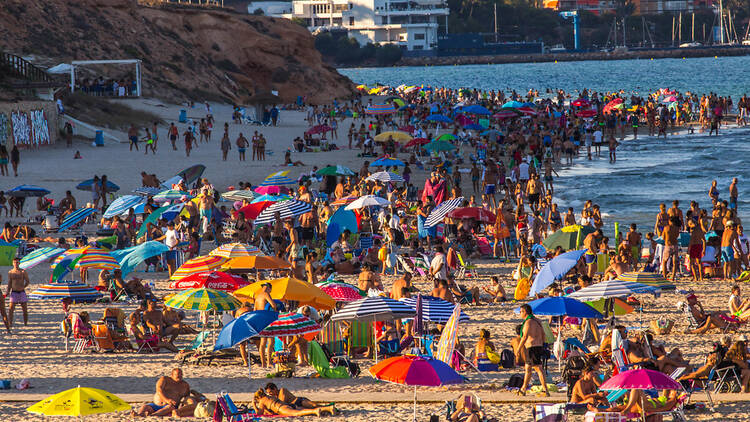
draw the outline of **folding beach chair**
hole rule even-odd
[[[84,328],[82,319],[79,314],[72,312],[66,316],[67,325],[63,325],[63,330],[69,329],[68,334],[66,334],[66,352],[68,348],[67,338],[72,337],[75,341],[73,349],[73,353],[82,353],[89,349],[97,350],[97,344],[91,331]]]
[[[228,422],[251,422],[260,421],[260,418],[255,415],[254,410],[250,409],[245,406],[237,407],[232,400],[227,392],[222,391],[216,395],[217,404],[213,418],[213,422],[220,422],[224,420],[225,417]]]
[[[115,351],[115,345],[109,330],[106,324],[102,323],[100,324],[92,324],[92,331],[94,339],[97,345],[97,349],[101,351]]]
[[[478,276],[477,270],[477,266],[465,260],[464,259],[461,253],[457,251],[456,254],[458,258],[459,264],[459,268],[456,275],[456,278],[460,278],[469,277],[476,279]]]
[[[350,368],[351,362],[347,359],[337,359],[337,366],[331,368],[331,357],[329,357],[319,343],[315,341],[308,342],[308,356],[310,364],[314,367],[317,372],[322,378],[339,379],[351,377]],[[344,363],[340,365],[339,363]]]

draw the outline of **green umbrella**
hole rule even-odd
[[[444,140],[436,140],[423,147],[429,151],[437,152],[442,151],[449,151],[457,148],[452,144]]]
[[[565,251],[577,249],[578,227],[581,227],[581,235],[585,237],[587,235],[595,231],[595,228],[588,226],[570,226],[559,230],[546,238],[541,244],[548,250],[553,250],[558,246],[562,247]],[[570,227],[575,227],[575,230],[571,230]]]
[[[336,165],[334,166],[328,166],[321,169],[316,172],[317,175],[322,176],[330,175],[331,176],[351,176],[355,174],[352,170],[347,167],[340,165]]]
[[[403,100],[399,99],[394,99],[392,102],[396,104],[401,107],[402,107],[406,104],[405,103]]]
[[[152,223],[152,224],[156,223],[163,213],[169,209],[172,205],[168,205],[159,208],[151,212],[147,218],[143,222],[137,234],[137,239],[145,235],[148,223]]]
[[[451,134],[443,134],[436,138],[436,140],[441,141],[449,141],[456,140],[457,138],[457,137]]]

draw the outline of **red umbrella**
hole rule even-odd
[[[329,126],[327,125],[316,125],[306,131],[305,133],[310,135],[323,133],[334,130]]]
[[[237,211],[243,213],[246,219],[252,220],[256,219],[259,214],[265,209],[275,203],[274,201],[260,201],[262,202],[253,203],[246,205]]]
[[[586,107],[590,105],[590,102],[586,99],[580,98],[571,102],[571,105],[577,107]]]
[[[457,219],[469,218],[477,220],[484,223],[493,223],[496,221],[496,217],[493,213],[482,208],[476,207],[465,207],[461,208],[457,208],[448,213],[446,217]]]
[[[588,110],[582,110],[576,113],[577,116],[579,117],[588,118],[596,116],[597,112],[596,111],[591,109],[586,109]]]
[[[525,115],[531,116],[535,116],[538,115],[538,112],[529,107],[521,107],[517,109],[520,112]]]
[[[419,146],[428,144],[431,140],[424,138],[415,138],[411,140],[411,141],[404,145],[404,147],[409,148],[407,147]]]
[[[509,108],[505,108],[498,112],[492,116],[496,119],[505,119],[509,118],[518,117],[520,114],[520,112],[516,111],[516,109]]]
[[[178,289],[207,288],[232,292],[251,283],[241,277],[219,271],[205,272],[194,274],[168,284],[170,289]]]
[[[603,110],[603,113],[609,113],[616,107],[624,102],[622,98],[615,98],[607,104],[605,106]]]

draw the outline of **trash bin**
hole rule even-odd
[[[98,147],[102,147],[104,146],[103,135],[103,131],[101,130],[96,130],[95,135],[95,145]]]
[[[187,113],[185,109],[181,109],[179,115],[179,119],[177,120],[181,123],[186,123],[187,121]]]

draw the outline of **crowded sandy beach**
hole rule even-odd
[[[738,216],[740,181],[709,185],[688,204],[666,197],[640,211],[654,214],[646,228],[599,212],[601,205],[586,200],[580,208],[557,207],[555,181],[567,166],[605,161],[614,168],[624,157],[617,147],[648,137],[672,138],[697,133],[720,136],[745,124],[750,100],[660,88],[643,97],[614,92],[486,92],[406,85],[397,87],[358,87],[359,96],[325,105],[270,104],[257,114],[240,106],[215,103],[170,104],[150,98],[127,100],[127,106],[150,113],[158,119],[152,126],[107,131],[117,139],[97,148],[78,136],[46,149],[0,151],[6,217],[2,286],[6,326],[0,328],[0,353],[4,368],[0,412],[6,420],[45,420],[56,411],[76,420],[70,402],[89,403],[87,420],[252,420],[282,416],[295,420],[536,420],[745,420],[750,374],[745,322],[750,318],[750,300],[745,299],[750,244]],[[53,395],[79,387],[81,396]]]

